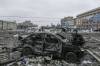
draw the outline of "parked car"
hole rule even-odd
[[[52,55],[53,57],[53,59],[57,59],[58,58],[66,60],[68,62],[74,63],[78,61],[83,57],[84,53],[85,52],[81,51],[80,47],[76,45],[73,45],[63,40],[62,38],[55,34],[51,33],[41,32],[37,32],[39,33],[33,33],[28,36],[27,37],[22,39],[21,41],[22,43],[22,47],[21,45],[22,49],[22,56],[33,55],[40,55],[45,56],[43,55],[50,56]]]

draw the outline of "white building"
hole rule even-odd
[[[62,19],[61,20],[61,27],[67,29],[73,29],[74,27],[74,18],[72,17],[66,17]]]
[[[17,25],[15,21],[11,22],[12,21],[8,21],[0,20],[0,30],[16,30],[17,29]]]

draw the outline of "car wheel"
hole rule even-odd
[[[77,58],[76,54],[72,52],[69,52],[65,54],[65,60],[69,63],[73,63],[77,62]]]
[[[32,49],[27,47],[26,47],[22,49],[22,55],[20,56],[25,56],[32,55]]]

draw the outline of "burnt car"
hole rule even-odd
[[[81,48],[83,48],[85,44],[85,41],[82,35],[78,33],[65,33],[67,34],[60,33],[56,33],[56,35],[60,37],[60,38],[66,42],[67,42],[73,45],[78,46]]]
[[[53,59],[57,59],[58,58],[66,60],[68,62],[72,62],[73,63],[78,61],[83,57],[84,53],[85,52],[81,51],[80,47],[76,45],[72,45],[71,43],[65,41],[59,36],[55,34],[51,33],[41,32],[37,32],[39,33],[33,33],[26,37],[21,40],[22,44],[21,48],[22,46],[22,56],[33,55],[39,55],[46,56],[44,55],[49,56],[51,56],[52,54],[53,58]]]

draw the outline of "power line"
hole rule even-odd
[[[11,20],[15,21],[20,22],[27,20],[34,22],[60,22],[61,18],[48,17],[37,17],[27,16],[23,17],[25,16],[0,16],[0,20],[7,20],[7,21]]]
[[[27,16],[0,16],[0,18],[40,18],[44,19],[42,18],[47,19],[61,19],[61,18],[49,17],[39,17]]]

